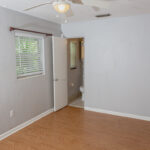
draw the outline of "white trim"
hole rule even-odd
[[[29,73],[23,74],[18,76],[17,79],[27,78],[28,77],[37,76],[44,75],[43,72],[44,71],[38,71],[40,72]]]
[[[89,107],[84,107],[85,110],[96,112],[107,114],[115,115],[116,116],[126,117],[136,119],[148,121],[150,121],[150,117],[146,116],[141,116],[133,114],[124,113],[112,111],[102,109]]]
[[[21,124],[6,132],[0,135],[0,141],[15,133],[20,130],[28,126],[38,120],[52,113],[53,111],[53,109],[50,109],[33,118]]]

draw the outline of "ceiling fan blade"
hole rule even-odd
[[[95,17],[99,18],[104,17],[110,17],[112,15],[108,13],[109,14],[104,14],[96,15]]]
[[[68,12],[65,13],[65,15],[67,18],[70,17],[74,16],[73,10],[70,8]]]
[[[111,1],[106,0],[108,1],[100,0],[82,0],[83,4],[89,6],[94,6],[107,9],[107,7],[108,9],[111,3]]]
[[[38,8],[38,7],[50,4],[54,3],[52,2],[48,2],[46,3],[40,4],[26,9],[23,11],[28,11],[32,9]]]
[[[71,1],[72,3],[79,4],[83,4],[82,1],[83,0],[68,0]]]

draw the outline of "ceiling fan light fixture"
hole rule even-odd
[[[59,13],[66,13],[70,8],[70,4],[65,2],[55,2],[57,3],[53,3],[53,6],[55,10]]]

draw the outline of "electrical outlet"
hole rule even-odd
[[[14,110],[10,110],[10,118],[14,117]]]

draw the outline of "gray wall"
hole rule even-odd
[[[94,21],[78,23],[66,24],[62,25],[62,30],[66,37],[85,37],[85,106],[90,107],[120,112],[146,116],[150,116],[150,15],[144,15],[142,16],[137,16],[105,19],[102,19],[98,21]]]
[[[13,26],[21,28],[30,29],[56,34],[54,35],[60,35],[61,31],[60,30],[60,25],[39,19],[19,13],[2,8],[0,8],[0,47],[1,45],[0,52],[0,134],[1,134],[18,125],[45,111],[53,107],[52,90],[52,70],[51,47],[51,38],[45,38],[45,68],[46,74],[42,76],[38,76],[36,77],[17,80],[16,77],[16,64],[15,53],[14,34],[9,31],[9,26]],[[13,109],[15,113],[13,118],[9,118],[9,112]]]

